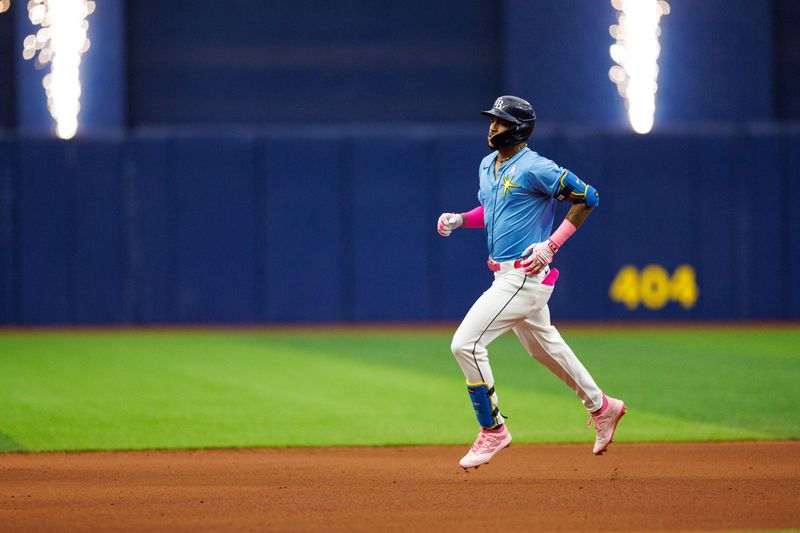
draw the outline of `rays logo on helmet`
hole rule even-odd
[[[488,143],[489,147],[494,150],[500,149],[527,141],[533,131],[536,120],[535,114],[530,103],[521,98],[509,95],[499,97],[494,101],[492,109],[480,112],[483,115],[507,123],[509,127],[505,131],[495,134]]]

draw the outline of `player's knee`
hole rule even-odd
[[[484,346],[477,342],[474,337],[460,337],[456,336],[451,343],[451,351],[458,362],[463,365],[474,367],[477,362],[486,362],[488,359],[488,354]]]
[[[469,357],[471,352],[469,341],[465,338],[457,334],[453,338],[451,342],[451,351],[453,355],[456,359],[460,359]]]
[[[451,346],[450,348],[453,355],[456,359],[461,358],[463,351],[463,345],[457,337],[454,337],[451,342]]]

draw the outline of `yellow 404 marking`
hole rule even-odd
[[[656,310],[661,309],[671,301],[676,301],[687,310],[695,306],[700,292],[696,282],[695,271],[692,266],[684,264],[677,267],[671,277],[667,270],[660,265],[650,264],[639,270],[634,265],[625,265],[619,271],[609,287],[609,295],[612,301],[624,303],[629,310],[635,310],[640,304],[649,309]]]

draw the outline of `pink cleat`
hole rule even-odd
[[[593,421],[595,427],[596,439],[593,450],[594,455],[602,455],[613,440],[614,435],[617,425],[627,409],[623,401],[608,397],[603,393],[603,407],[596,412],[591,414],[587,426],[591,426]]]
[[[489,462],[494,456],[511,443],[512,436],[504,424],[499,430],[487,430],[482,428],[477,438],[469,452],[459,461],[459,465],[466,470],[470,468],[477,468],[481,465]]]

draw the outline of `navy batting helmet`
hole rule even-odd
[[[530,103],[521,98],[507,95],[497,98],[493,105],[492,109],[480,112],[484,116],[495,117],[508,123],[512,126],[504,132],[492,136],[489,142],[489,147],[493,149],[500,149],[527,141],[533,132],[536,119],[535,113]]]

